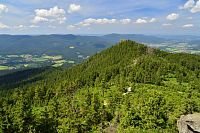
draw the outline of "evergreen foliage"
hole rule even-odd
[[[58,69],[48,70],[32,77],[33,81],[25,84],[22,83],[19,87],[13,89],[13,85],[9,84],[10,78],[4,79],[8,84],[1,86],[0,109],[0,131],[7,133],[17,132],[24,133],[32,132],[43,133],[66,133],[99,132],[108,132],[111,130],[117,130],[117,132],[125,132],[129,133],[136,132],[148,133],[161,132],[177,132],[176,121],[181,115],[200,111],[200,56],[187,54],[183,53],[179,54],[175,54],[169,53],[127,40],[128,41],[121,41],[118,45],[114,46],[95,55],[83,63],[79,65],[64,70]],[[33,80],[38,77],[43,77],[38,80]],[[6,91],[10,86],[12,90]],[[126,90],[131,86],[131,91]]]

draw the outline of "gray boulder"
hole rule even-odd
[[[194,114],[182,115],[180,119],[177,121],[177,125],[178,127],[179,133],[200,133],[200,113],[196,113]]]

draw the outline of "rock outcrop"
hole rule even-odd
[[[178,127],[179,133],[200,133],[200,113],[196,113],[194,114],[182,115],[180,119],[177,121],[177,125]]]

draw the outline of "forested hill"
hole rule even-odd
[[[69,132],[73,133],[78,132],[110,132],[111,130],[125,133],[140,132],[171,132],[169,133],[177,132],[176,121],[181,115],[200,111],[200,96],[199,92],[200,84],[200,56],[188,54],[174,54],[147,47],[132,41],[121,41],[120,43],[93,56],[83,63],[71,68],[63,70],[51,70],[40,74],[40,80],[26,84],[6,92],[3,91],[0,100],[0,129],[4,132],[20,132],[24,133],[31,132],[54,133],[58,132],[62,133]],[[3,87],[9,88],[9,84]]]
[[[58,35],[54,34],[50,35],[18,35],[1,35],[0,33],[0,51],[1,55],[17,54],[18,55],[23,54],[40,55],[44,54],[51,55],[61,55],[64,57],[69,58],[74,57],[74,56],[75,52],[80,52],[81,54],[86,55],[93,55],[93,54],[109,47],[113,44],[123,39],[137,40],[138,42],[153,43],[162,43],[167,41],[167,39],[160,38],[155,36],[142,35],[132,34],[123,34],[125,35],[119,34],[112,34],[101,36],[85,36],[68,34],[66,35]],[[69,48],[70,46],[74,47],[76,51],[74,52],[73,50]]]

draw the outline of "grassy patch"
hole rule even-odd
[[[32,61],[37,62],[43,62],[49,60],[45,58],[33,58]]]
[[[54,67],[59,67],[63,65],[63,63],[61,63],[52,65]]]
[[[5,66],[0,66],[0,70],[9,70],[10,68],[11,67]]]
[[[42,57],[42,58],[47,59],[58,60],[62,59],[62,56],[61,55],[53,56],[45,55],[43,56]]]
[[[57,63],[55,64],[59,64],[66,63],[68,61],[62,60],[57,60],[53,62]]]

